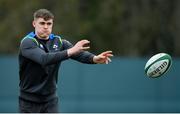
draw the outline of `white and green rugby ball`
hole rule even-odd
[[[146,75],[152,78],[156,78],[161,76],[165,73],[170,69],[172,63],[172,59],[170,55],[166,53],[159,53],[155,55],[150,58],[147,62],[145,66],[145,71]]]

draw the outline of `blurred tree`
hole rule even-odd
[[[178,43],[180,34],[179,32],[180,24],[179,20],[180,16],[179,12],[180,10],[179,6],[180,2],[179,0],[111,0],[62,0],[33,0],[29,1],[25,0],[0,0],[0,36],[0,53],[5,54],[11,53],[12,54],[17,54],[19,44],[21,39],[29,32],[33,30],[31,23],[33,19],[33,12],[40,8],[46,8],[50,10],[55,14],[55,18],[54,33],[59,34],[64,38],[66,38],[74,43],[81,39],[87,39],[91,41],[91,51],[98,53],[105,50],[110,49],[114,52],[115,55],[122,56],[143,56],[152,55],[159,52],[166,52],[172,55],[176,56],[180,56],[180,47]]]

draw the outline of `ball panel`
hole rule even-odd
[[[170,68],[172,64],[172,60],[171,56],[168,55],[170,59],[169,60],[169,64],[167,68],[164,72],[163,75],[164,73],[165,75],[166,71],[167,73]]]
[[[159,54],[155,55],[149,59],[151,60],[147,62],[145,67],[145,71],[147,75],[147,70],[155,63],[159,61],[167,59],[167,60],[171,61],[171,57],[169,55],[162,53],[164,54]]]
[[[149,66],[155,62],[160,58],[166,55],[165,53],[160,53],[158,54],[157,54],[151,57],[147,62],[145,66],[145,69]]]
[[[156,77],[162,75],[166,70],[169,64],[169,60],[167,59],[163,60],[161,60],[157,62],[156,62],[152,65],[150,66],[147,72],[147,75],[151,77]]]

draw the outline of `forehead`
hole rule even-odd
[[[53,19],[46,20],[43,18],[36,18],[35,21],[38,22],[44,22],[48,23],[51,22],[52,24],[53,20]]]

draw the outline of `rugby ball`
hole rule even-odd
[[[146,75],[152,78],[156,78],[161,76],[167,72],[170,68],[172,63],[172,59],[170,55],[166,53],[159,53],[155,55],[150,58],[147,62],[144,69],[145,69],[145,71]]]

